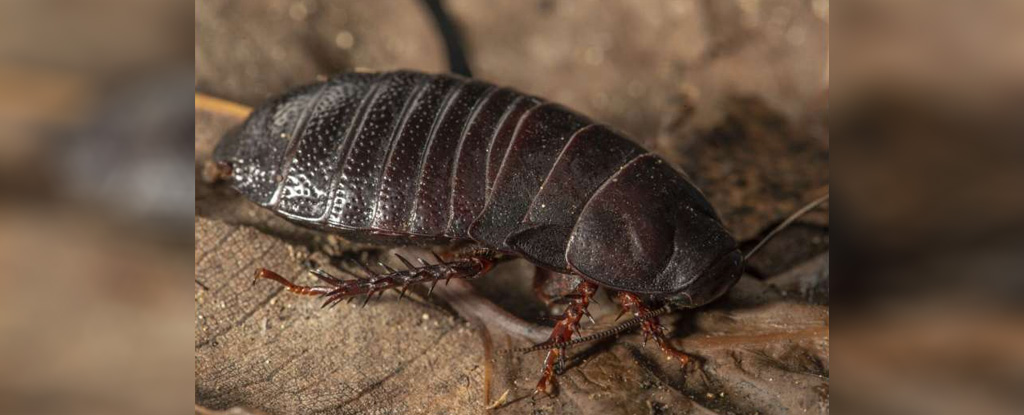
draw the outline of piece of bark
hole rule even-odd
[[[351,304],[323,310],[314,298],[282,294],[282,288],[265,280],[252,285],[253,269],[265,266],[291,278],[303,274],[299,261],[289,255],[289,245],[250,228],[235,226],[202,218],[196,218],[196,278],[202,285],[196,284],[196,403],[216,410],[240,405],[273,413],[359,413],[382,411],[389,413],[476,413],[485,405],[482,396],[481,345],[467,324],[444,312],[412,302],[396,302],[393,292],[363,309]],[[299,281],[313,283],[313,278],[306,276]]]

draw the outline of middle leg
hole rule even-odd
[[[586,281],[582,281],[576,286],[574,295],[566,297],[571,299],[561,318],[556,324],[548,340],[538,346],[565,342],[571,340],[573,334],[579,331],[581,317],[589,314],[587,308],[598,287],[596,284]],[[565,358],[565,348],[554,348],[549,350],[544,361],[544,367],[541,378],[536,387],[535,393],[543,393],[551,395],[557,386],[555,375],[555,364]]]

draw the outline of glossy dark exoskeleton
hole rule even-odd
[[[559,105],[509,89],[458,77],[401,71],[375,74],[350,73],[292,91],[259,107],[239,129],[225,137],[215,150],[214,160],[230,168],[232,185],[253,201],[297,223],[314,228],[384,243],[417,242],[468,242],[495,252],[522,257],[543,268],[582,277],[580,292],[585,298],[599,285],[624,293],[623,301],[639,308],[641,299],[688,307],[700,306],[720,296],[739,279],[743,266],[742,255],[711,205],[683,172],[611,129]],[[585,314],[586,302],[576,309]]]

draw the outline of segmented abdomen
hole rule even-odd
[[[565,269],[565,249],[571,230],[583,207],[600,186],[628,162],[646,152],[618,134],[556,104],[482,82],[449,76],[395,72],[379,74],[342,74],[305,94],[306,110],[297,115],[292,132],[281,168],[282,179],[269,207],[294,220],[319,227],[384,235],[470,240],[495,249],[516,252],[550,268]]]

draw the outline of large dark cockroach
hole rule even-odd
[[[245,123],[220,141],[213,157],[234,187],[249,199],[300,225],[384,244],[421,243],[469,243],[474,249],[417,265],[400,256],[406,270],[368,271],[373,278],[343,280],[319,271],[314,274],[327,286],[309,287],[295,285],[269,270],[257,269],[257,277],[273,279],[296,293],[325,296],[327,306],[358,295],[369,296],[392,288],[404,290],[411,284],[481,276],[500,258],[523,257],[536,265],[565,275],[573,288],[563,296],[570,302],[548,341],[533,349],[549,349],[537,391],[549,392],[554,386],[554,367],[572,340],[598,286],[614,290],[621,305],[636,316],[633,321],[671,357],[685,364],[689,358],[668,344],[656,317],[670,309],[698,307],[722,296],[740,277],[745,259],[711,205],[685,174],[610,128],[556,104],[504,88],[465,78],[400,71],[380,74],[350,73],[292,91],[257,108]]]

